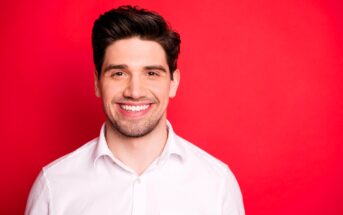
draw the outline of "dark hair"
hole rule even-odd
[[[106,49],[109,45],[118,40],[137,36],[142,39],[154,41],[160,44],[165,51],[168,65],[172,80],[173,78],[173,73],[177,67],[177,60],[180,50],[180,42],[181,42],[179,34],[171,29],[162,16],[154,12],[143,9],[136,6],[122,6],[115,9],[113,9],[101,15],[94,23],[92,31],[93,60],[98,74],[98,78],[100,78],[102,66]]]

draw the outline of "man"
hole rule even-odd
[[[107,118],[100,132],[100,136],[71,153],[44,167],[35,182],[29,197],[25,214],[36,215],[50,214],[55,215],[97,214],[106,215],[196,215],[200,214],[215,215],[243,215],[244,211],[241,194],[235,178],[226,165],[175,134],[171,125],[167,120],[166,111],[169,99],[175,96],[180,81],[180,73],[177,67],[177,59],[180,48],[180,39],[179,34],[171,30],[162,17],[156,13],[135,7],[123,6],[103,14],[95,21],[92,33],[93,56],[96,69],[95,76],[95,93],[102,100],[103,108]]]

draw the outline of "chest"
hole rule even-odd
[[[204,215],[213,215],[217,214],[218,206],[218,193],[219,185],[215,183],[210,183],[205,177],[197,176],[188,176],[180,174],[176,175],[152,175],[148,177],[126,177],[120,178],[112,176],[103,176],[99,178],[86,179],[82,180],[78,179],[73,182],[69,180],[70,186],[59,186],[55,184],[55,189],[52,189],[53,209],[55,215],[74,215],[79,214],[88,215],[100,214],[105,215],[109,214],[128,215],[187,215],[191,214]]]

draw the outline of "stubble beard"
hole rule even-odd
[[[140,122],[134,121],[127,121],[113,120],[109,120],[110,123],[112,128],[125,137],[132,138],[137,138],[145,136],[150,133],[157,127],[160,122],[162,118],[162,115],[161,117],[155,120],[151,118],[149,119],[144,120]]]

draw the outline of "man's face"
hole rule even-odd
[[[112,128],[127,137],[141,137],[151,132],[158,126],[165,126],[166,115],[166,111],[169,99],[175,96],[179,81],[179,71],[175,70],[173,81],[171,79],[165,53],[163,49],[157,42],[139,39],[138,37],[119,40],[110,45],[106,50],[100,78],[95,80],[96,95],[101,97],[108,122],[111,124]]]

